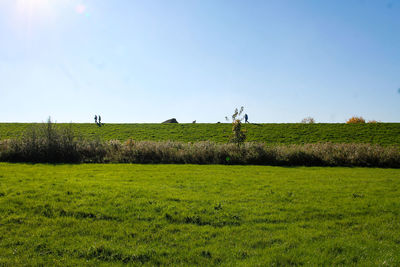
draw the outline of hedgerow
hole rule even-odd
[[[9,162],[56,163],[150,163],[179,164],[230,164],[296,166],[355,166],[400,168],[400,146],[382,146],[374,144],[346,144],[326,143],[282,145],[246,142],[241,147],[233,143],[218,143],[207,141],[190,143],[171,141],[137,141],[130,139],[123,143],[118,140],[103,141],[98,138],[87,140],[74,133],[69,127],[60,127],[50,121],[46,124],[40,124],[27,130],[20,138],[0,141],[0,161]]]

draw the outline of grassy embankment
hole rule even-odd
[[[378,123],[376,124],[264,124],[257,125],[247,124],[244,127],[248,132],[246,141],[253,142],[264,142],[274,144],[278,143],[283,144],[302,144],[322,142],[345,143],[366,143],[384,145],[400,145],[400,123]],[[92,139],[98,137],[106,141],[114,139],[116,140],[125,141],[131,138],[138,141],[165,141],[169,140],[173,141],[192,142],[204,141],[223,142],[227,142],[231,131],[231,124],[224,124],[105,124],[103,127],[99,127],[94,124],[72,124],[72,128],[86,138]],[[0,140],[8,139],[18,137],[28,128],[35,124],[19,123],[0,123]]]
[[[81,138],[72,128],[72,124],[67,127],[49,122],[45,124],[37,124],[27,129],[23,135],[14,139],[0,140],[0,161],[7,162],[64,163],[126,163],[211,164],[271,165],[286,166],[347,166],[400,168],[400,145],[384,146],[373,144],[337,144],[333,143],[297,144],[281,144],[253,142],[248,142],[241,146],[233,144],[219,143],[207,141],[200,142],[164,141],[137,141],[131,139],[123,143],[118,140],[103,141],[99,138]]]
[[[235,264],[252,266],[305,264],[310,265],[400,265],[400,209],[398,198],[400,191],[400,170],[386,169],[340,168],[293,168],[250,166],[143,165],[99,164],[85,165],[37,165],[0,163],[0,265],[48,265],[73,266],[110,264],[191,265]]]

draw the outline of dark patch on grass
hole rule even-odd
[[[165,200],[169,201],[178,202],[182,201],[180,199],[176,198],[168,198]]]
[[[202,226],[209,225],[214,227],[235,226],[240,226],[241,224],[240,219],[239,217],[234,215],[230,219],[226,218],[227,219],[213,218],[208,218],[206,219],[198,215],[193,215],[185,216],[181,217],[181,215],[172,215],[166,212],[165,217],[165,218],[168,222],[173,223],[193,224],[195,225]]]
[[[130,238],[134,238],[138,235],[135,233],[129,233],[128,236]]]
[[[221,203],[219,203],[215,205],[214,208],[216,210],[222,210],[222,206]]]
[[[248,252],[244,251],[238,251],[236,254],[236,258],[241,259],[239,260],[243,260],[249,258],[249,256]]]
[[[269,217],[265,218],[257,218],[252,221],[255,223],[261,223],[278,224],[287,223],[290,221],[286,218],[282,219],[280,218],[276,218]]]
[[[201,256],[207,258],[212,258],[212,255],[210,251],[204,250],[202,251],[201,252]]]
[[[335,256],[342,254],[344,252],[344,248],[342,246],[335,244],[337,245],[335,245],[329,249],[329,253]]]
[[[52,254],[52,252],[45,243],[41,243],[37,245],[36,245],[34,249],[34,251],[40,255],[45,255]]]
[[[291,256],[287,255],[280,255],[276,257],[273,259],[271,266],[300,266],[305,264],[301,261]]]
[[[177,222],[177,221],[173,216],[168,213],[166,213],[165,216],[166,220],[173,223]]]
[[[208,221],[204,221],[200,216],[186,216],[184,220],[184,223],[191,224],[195,224],[200,226],[207,225],[211,225],[212,223]]]
[[[64,217],[73,217],[77,219],[86,219],[101,220],[105,220],[109,221],[110,220],[119,221],[119,218],[111,216],[98,213],[95,214],[91,212],[81,211],[66,211],[63,209],[61,209],[58,213],[59,216]]]
[[[36,214],[41,215],[48,218],[53,218],[54,216],[54,211],[52,207],[48,204],[44,204],[46,205],[40,205],[34,208]]]
[[[251,247],[254,249],[262,249],[270,247],[276,245],[282,244],[283,242],[284,241],[278,238],[274,238],[269,240],[264,240],[258,241],[252,244]]]
[[[101,261],[110,262],[121,262],[125,264],[134,263],[139,263],[144,264],[150,261],[153,253],[148,252],[136,254],[126,254],[116,250],[110,248],[103,245],[99,245],[101,246],[95,247],[90,249],[86,255],[80,255],[87,259],[96,259]]]
[[[316,213],[307,214],[304,218],[305,221],[309,221],[317,219],[320,220],[340,220],[344,218],[344,214],[340,213],[326,212],[321,212],[323,211]]]
[[[23,224],[25,222],[24,219],[25,218],[19,217],[11,217],[13,218],[8,218],[7,221],[8,224]]]
[[[364,195],[356,193],[353,193],[352,196],[354,198],[363,198],[364,196]]]

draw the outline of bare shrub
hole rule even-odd
[[[301,122],[301,123],[306,124],[311,124],[315,123],[315,119],[311,117],[308,117],[304,118]]]

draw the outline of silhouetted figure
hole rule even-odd
[[[100,126],[101,124],[101,116],[99,114],[98,119]]]
[[[245,119],[245,123],[249,123],[248,119],[248,115],[246,113],[244,117]]]
[[[96,114],[94,118],[96,125],[97,123],[97,115]]]
[[[191,123],[196,123],[196,120],[195,120]]]

